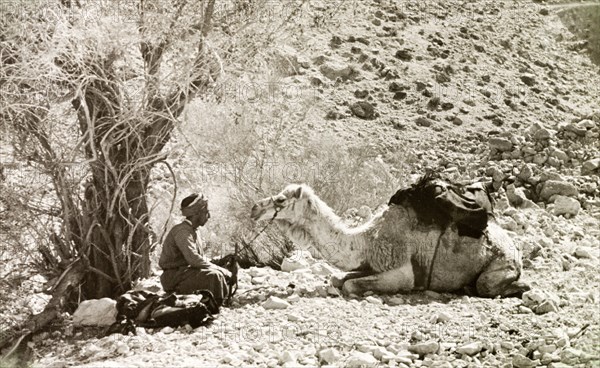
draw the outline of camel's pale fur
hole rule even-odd
[[[379,292],[394,292],[414,289],[417,272],[412,266],[417,265],[428,272],[439,240],[439,244],[433,267],[429,289],[440,291],[456,291],[474,283],[480,294],[487,296],[501,295],[506,287],[519,278],[521,267],[520,253],[504,230],[491,221],[482,238],[459,237],[455,228],[449,227],[445,231],[434,225],[426,226],[419,222],[413,208],[399,205],[385,206],[363,225],[352,228],[344,225],[341,219],[306,185],[290,184],[280,194],[258,201],[252,211],[252,217],[256,220],[270,219],[279,208],[275,221],[299,247],[308,248],[340,269],[350,271],[366,265],[375,271],[374,275],[348,280],[343,283],[344,291],[351,293],[361,293],[368,290]]]

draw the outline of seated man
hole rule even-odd
[[[202,195],[194,194],[185,198],[181,203],[181,210],[186,219],[181,223],[173,227],[168,234],[163,244],[163,248],[159,261],[159,265],[164,271],[161,277],[161,283],[165,292],[175,292],[181,294],[190,294],[202,288],[212,292],[216,300],[220,304],[228,297],[229,293],[228,279],[233,276],[230,271],[211,262],[204,258],[202,243],[196,232],[197,228],[204,225],[210,217],[210,213],[208,209],[208,200]]]

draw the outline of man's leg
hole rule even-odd
[[[176,286],[175,291],[180,294],[191,294],[198,290],[204,289],[212,292],[216,300],[221,303],[229,296],[229,286],[227,285],[226,278],[221,271],[210,269],[199,269],[190,267],[185,270],[181,277],[181,281]]]

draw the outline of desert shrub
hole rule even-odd
[[[217,197],[218,208],[211,210],[213,215],[204,235],[209,253],[218,255],[231,252],[236,242],[243,248],[266,224],[254,224],[248,215],[255,200],[278,193],[289,183],[306,183],[340,215],[351,208],[366,205],[373,209],[386,201],[406,178],[403,163],[409,151],[399,150],[391,158],[396,162],[385,162],[374,147],[359,143],[352,146],[333,133],[321,133],[297,126],[309,124],[318,125],[319,116],[312,116],[307,110],[311,107],[310,100],[290,103],[252,104],[240,100],[230,104],[199,102],[190,105],[178,141],[191,154],[181,161],[177,171],[179,189],[189,193],[200,187],[210,197]],[[267,264],[276,267],[293,248],[293,244],[274,226],[263,232],[251,246],[244,249],[242,256],[244,265]],[[393,171],[392,165],[402,169]]]

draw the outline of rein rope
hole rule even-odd
[[[272,203],[274,203],[275,211],[272,217],[266,225],[258,232],[254,236],[251,240],[247,242],[242,239],[243,246],[241,250],[239,248],[237,243],[235,243],[234,260],[237,262],[239,252],[246,249],[251,246],[258,237],[265,232],[268,227],[274,222],[281,208],[280,206],[275,205],[275,202],[271,196]],[[235,285],[233,285],[230,291],[228,299],[231,299],[237,291],[238,287],[237,278],[236,279]]]

